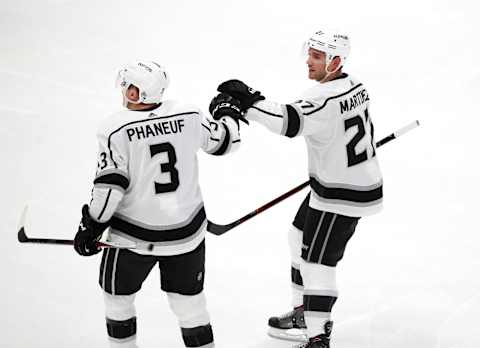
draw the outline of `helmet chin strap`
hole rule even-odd
[[[323,79],[320,81],[318,82],[322,83],[326,82],[329,76],[333,74],[338,71],[338,70],[341,66],[341,64],[339,64],[335,70],[331,71],[328,70],[328,68],[333,60],[334,58],[334,56],[330,55],[329,54],[326,60],[325,73],[326,73]]]

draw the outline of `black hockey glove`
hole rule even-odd
[[[82,217],[81,221],[79,225],[78,231],[75,236],[74,243],[74,248],[77,253],[83,256],[90,256],[98,253],[102,250],[96,247],[96,243],[101,236],[104,230],[108,227],[108,223],[100,223],[92,219],[89,213],[88,205],[85,204],[82,208]]]
[[[248,124],[248,121],[244,118],[244,114],[241,110],[240,101],[224,93],[220,93],[212,99],[209,107],[209,111],[215,120],[218,120],[225,116],[228,116],[232,118],[238,123],[238,121],[242,121]]]
[[[224,82],[219,85],[217,89],[220,92],[225,93],[239,100],[241,105],[241,110],[244,112],[249,108],[255,103],[261,100],[263,100],[266,98],[258,91],[254,90],[241,81],[233,79]]]

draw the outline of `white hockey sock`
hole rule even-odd
[[[313,337],[325,333],[324,326],[326,322],[330,320],[330,313],[323,313],[306,311],[304,314],[305,323],[307,327],[306,332],[308,337]]]
[[[190,296],[173,293],[167,293],[168,300],[171,308],[177,317],[179,324],[181,328],[192,328],[209,324],[210,320],[206,305],[206,301],[204,293],[202,292],[198,294]]]
[[[303,305],[303,287],[301,287],[297,285],[292,283],[292,307],[295,308]]]
[[[326,322],[330,320],[332,308],[338,296],[336,281],[336,268],[319,264],[303,262],[301,265],[302,274],[305,286],[303,304],[304,302],[304,315],[307,328],[307,336],[312,337],[320,334],[325,333],[324,326]]]
[[[136,314],[134,303],[135,295],[111,295],[105,292],[104,291],[105,310],[109,343],[111,348],[139,348],[136,344]]]

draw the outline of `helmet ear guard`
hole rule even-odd
[[[125,74],[128,70],[125,68],[119,71],[118,71],[116,80],[115,85],[115,87],[119,87],[121,89],[123,97],[123,106],[126,107],[128,103],[137,104],[139,103],[139,100],[135,101],[128,98],[127,94],[128,88],[132,85],[128,80],[125,75]]]

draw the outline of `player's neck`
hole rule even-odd
[[[341,70],[338,70],[333,73],[328,75],[318,82],[322,83],[325,83],[333,80],[336,79],[343,74]]]
[[[158,107],[161,104],[147,104],[139,103],[141,104],[128,103],[127,106],[128,109],[134,111],[143,111],[152,110]]]

